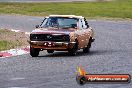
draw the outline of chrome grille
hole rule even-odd
[[[45,34],[30,34],[30,40],[33,41],[50,41],[59,42],[63,42],[68,41],[66,42],[70,41],[69,35],[59,35]]]

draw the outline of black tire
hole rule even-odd
[[[84,53],[88,53],[90,51],[92,40],[92,38],[90,38],[88,43],[87,48],[86,46],[83,50]]]
[[[78,48],[78,42],[76,40],[76,42],[72,49],[68,49],[69,54],[73,56],[75,56],[77,54]]]
[[[48,53],[53,53],[55,51],[53,50],[47,50]]]
[[[30,55],[33,57],[38,57],[40,49],[39,51],[39,49],[30,47]]]

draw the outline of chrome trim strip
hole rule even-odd
[[[59,44],[68,44],[66,45],[71,44],[75,44],[77,42],[54,42],[52,43]],[[46,42],[50,42],[51,43],[53,41],[29,41],[32,43],[39,43],[40,42],[41,43]]]

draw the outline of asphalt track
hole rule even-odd
[[[81,49],[76,56],[70,56],[65,52],[56,52],[53,54],[48,54],[45,52],[41,52],[38,58],[32,58],[29,54],[8,58],[1,58],[0,61],[0,88],[132,88],[132,83],[128,84],[87,84],[83,86],[81,86],[77,84],[75,79],[76,75],[76,69],[78,66],[82,66],[85,70],[86,68],[87,73],[102,74],[106,74],[110,73],[115,74],[121,74],[123,73],[132,75],[132,22],[124,21],[116,21],[94,20],[88,20],[89,23],[93,28],[95,32],[95,41],[92,45],[91,52],[87,54],[82,53]],[[21,30],[26,31],[31,31],[34,25],[39,22],[43,18],[41,17],[19,16],[15,16],[17,17],[7,15],[3,16],[1,14],[0,19],[0,27],[6,27],[14,28],[16,27],[17,29],[21,28]]]

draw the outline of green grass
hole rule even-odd
[[[0,41],[0,52],[2,50],[6,50],[10,49],[11,44],[13,47],[13,43],[10,42],[5,40],[1,40],[3,41]]]
[[[16,41],[13,41],[9,40],[11,41],[7,40],[0,40],[0,51],[12,49],[19,47],[22,45],[21,43]]]
[[[105,2],[80,2],[64,3],[0,3],[0,13],[3,14],[19,14],[26,15],[41,16],[45,16],[51,14],[70,14],[81,15],[87,17],[102,17],[119,18],[132,18],[132,0],[115,0],[117,1]]]
[[[27,46],[28,42],[27,44],[27,39],[28,39],[26,35],[25,34],[21,32],[17,33],[6,29],[0,29],[0,51],[5,50],[16,48],[18,48],[22,46]]]

